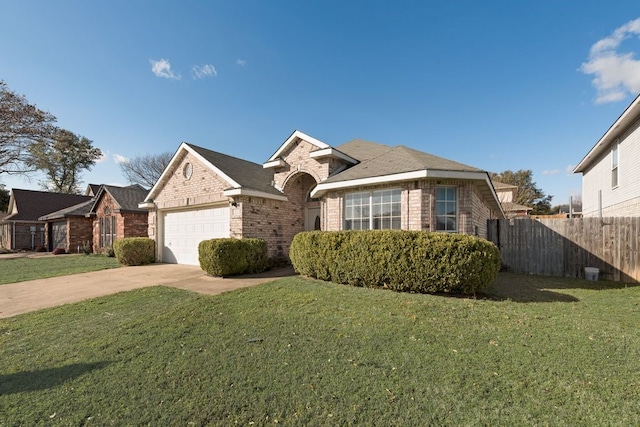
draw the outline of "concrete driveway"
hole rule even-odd
[[[205,294],[217,294],[270,281],[295,274],[291,267],[271,270],[260,274],[222,278],[208,277],[199,267],[173,264],[152,264],[144,266],[125,267],[37,280],[0,285],[0,318],[5,318],[24,313],[135,289],[159,285],[169,286]]]

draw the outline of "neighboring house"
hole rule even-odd
[[[55,211],[68,208],[91,199],[87,196],[18,189],[13,189],[11,192],[7,216],[0,223],[0,245],[6,249],[21,250],[33,250],[37,247],[46,245],[47,238],[52,239],[45,234],[49,232],[45,228],[45,222],[39,218]]]
[[[93,205],[88,216],[92,217],[92,234],[93,248],[95,252],[101,252],[106,248],[110,248],[117,239],[132,237],[147,237],[148,227],[148,211],[137,206],[146,198],[148,190],[138,185],[123,187],[104,185],[97,191]]]
[[[46,236],[50,236],[46,243],[49,250],[57,248],[63,248],[69,252],[80,252],[86,243],[90,244],[93,251],[99,253],[112,246],[116,239],[127,237],[146,237],[148,227],[147,220],[148,216],[147,211],[138,207],[139,202],[143,201],[148,191],[137,185],[122,187],[106,185],[96,186],[90,185],[86,191],[95,195],[87,201],[52,213],[39,218],[46,222]]]
[[[532,208],[512,202],[518,188],[517,186],[500,182],[493,181],[493,186],[502,206],[505,216],[510,219],[515,218],[528,218]]]
[[[479,169],[402,146],[393,147],[362,140],[356,140],[334,147],[296,130],[263,165],[257,164],[186,143],[181,144],[163,173],[140,206],[149,210],[149,236],[156,240],[158,260],[165,262],[198,264],[198,243],[203,240],[218,237],[255,237],[267,240],[269,258],[286,258],[294,235],[300,231],[317,229],[326,230],[388,229],[423,230],[473,234],[486,237],[487,219],[505,217],[487,172]]]
[[[582,173],[582,213],[584,217],[640,216],[640,95],[634,100],[591,149],[575,168],[573,173]]]

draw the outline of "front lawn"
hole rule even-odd
[[[48,256],[33,258],[14,258],[0,259],[0,285],[10,283],[81,273],[119,267],[118,261],[114,258],[98,255],[60,255],[56,256]]]
[[[501,273],[486,300],[398,293],[337,285],[294,277],[211,297],[163,287],[149,288],[0,320],[0,425],[381,425],[640,425],[640,287],[627,287],[616,283],[528,277]]]

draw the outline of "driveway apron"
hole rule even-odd
[[[197,266],[170,264],[153,264],[144,266],[125,267],[37,280],[0,285],[0,318],[5,318],[24,313],[130,290],[152,286],[163,285],[206,294],[217,294],[274,280],[278,278],[294,275],[293,269],[289,267],[271,270],[260,274],[238,276],[229,278],[209,277]]]

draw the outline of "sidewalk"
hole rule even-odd
[[[125,267],[37,280],[0,285],[0,318],[5,318],[24,313],[135,289],[159,285],[169,286],[205,294],[217,294],[270,281],[295,274],[291,266],[253,275],[246,275],[227,278],[209,277],[197,266],[170,264],[152,264],[147,266]]]

